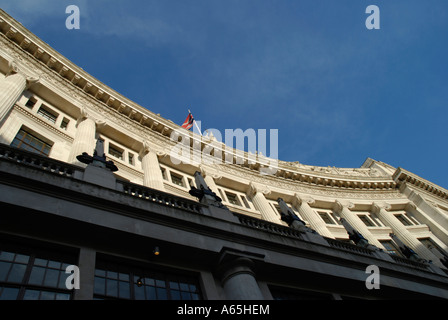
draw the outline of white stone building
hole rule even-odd
[[[223,150],[223,157],[230,156],[236,163],[193,163],[173,161],[171,152],[177,143],[171,139],[173,131],[188,136],[192,155],[211,145],[209,141],[138,105],[105,85],[61,55],[0,9],[0,200],[2,215],[0,226],[0,299],[268,299],[339,299],[448,298],[448,191],[406,170],[368,158],[359,168],[321,167],[278,161],[273,175],[262,175],[263,159],[250,160],[246,153],[239,165],[237,151],[216,143],[216,150]],[[114,172],[91,164],[82,163],[76,158],[83,153],[93,156],[97,141],[103,141],[106,160],[114,163],[118,170]],[[79,289],[69,290],[65,285],[65,266],[77,265],[82,275]],[[189,193],[192,187],[200,189],[194,172],[199,172],[207,185],[223,202],[207,194],[200,201]],[[380,273],[380,289],[368,289],[366,267],[376,265]],[[282,208],[285,215],[291,214],[299,219],[293,224],[282,219]],[[359,233],[369,244],[356,238]],[[357,231],[350,239],[351,228]]]

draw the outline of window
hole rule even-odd
[[[338,218],[334,212],[330,211],[317,211],[317,212],[322,219],[326,224],[336,225],[340,225],[341,224]]]
[[[247,209],[251,209],[251,208],[247,199],[246,196],[242,195],[241,198],[242,199],[244,204]]]
[[[26,102],[25,106],[31,109],[34,107],[37,102],[37,101],[32,95],[32,98],[31,96],[27,102]]]
[[[39,115],[51,122],[54,123],[55,123],[58,115],[54,113],[44,105],[42,105],[39,109],[37,113]]]
[[[198,283],[195,277],[177,274],[169,272],[153,271],[146,268],[133,267],[122,264],[100,262],[95,272],[94,289],[94,295],[96,299],[157,300],[200,300],[201,296]]]
[[[396,246],[391,240],[380,240],[380,242],[384,247],[386,249],[387,253],[394,255],[401,256],[399,249]]]
[[[65,282],[70,275],[64,271],[68,266],[74,264],[74,259],[44,251],[32,252],[26,249],[17,249],[13,247],[8,248],[3,246],[0,249],[0,300],[70,300],[72,296],[71,291],[66,288]]]
[[[445,257],[444,250],[434,241],[430,238],[420,238],[422,239],[417,239],[427,248],[435,255],[440,259]]]
[[[184,187],[183,177],[179,175],[175,174],[171,172],[171,179],[172,183],[173,183],[179,186]]]
[[[118,159],[123,160],[123,150],[121,150],[118,148],[110,144],[109,143],[109,148],[108,153],[112,156]]]
[[[64,130],[67,130],[69,122],[70,121],[66,118],[63,118],[62,122],[61,123],[60,128]]]
[[[15,147],[29,151],[40,154],[41,155],[48,156],[50,152],[52,146],[48,143],[39,138],[35,135],[22,128],[19,131],[14,139],[11,144],[12,147]]]
[[[323,212],[319,211],[318,213],[319,215],[326,224],[337,224],[333,221],[332,220],[327,212]]]
[[[128,162],[130,165],[134,165],[134,154],[130,153],[128,153]]]
[[[369,214],[358,214],[358,216],[365,225],[369,227],[376,227],[377,225],[376,223]]]
[[[161,167],[160,166],[160,171],[161,169],[162,176],[164,180],[168,180],[167,177],[167,172],[165,168]]]
[[[402,224],[406,226],[410,226],[414,224],[407,218],[407,216],[406,218],[404,214],[396,214],[395,216]]]
[[[240,206],[241,205],[237,195],[229,192],[225,192],[226,195],[229,203]]]

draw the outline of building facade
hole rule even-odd
[[[393,299],[448,298],[448,191],[406,170],[368,158],[359,168],[321,167],[278,161],[272,174],[260,174],[266,163],[262,156],[251,157],[217,142],[213,143],[136,104],[99,81],[61,55],[4,12],[0,11],[0,299],[158,299],[193,300],[256,299]],[[214,151],[206,154],[218,154],[232,162],[186,161],[172,151],[182,139],[173,139],[173,134],[187,139],[189,154],[202,153],[213,144]]]

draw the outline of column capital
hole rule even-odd
[[[214,179],[218,180],[222,178],[222,175],[221,175],[215,171],[209,168],[206,168],[204,165],[200,164],[199,167],[201,174],[204,177],[209,176],[213,178]]]
[[[94,120],[96,125],[96,129],[99,131],[101,131],[106,127],[107,123],[106,121],[102,120]]]
[[[300,206],[304,203],[306,203],[310,205],[312,205],[315,203],[315,199],[309,196],[304,196],[297,193],[294,194],[294,195],[292,204],[295,206]]]
[[[383,202],[373,202],[372,205],[372,209],[375,214],[378,214],[382,209],[386,210],[390,210],[391,209],[391,205],[389,203]]]
[[[333,210],[334,210],[339,213],[340,212],[345,208],[349,209],[353,209],[355,205],[354,204],[353,202],[349,201],[345,201],[335,200],[335,201],[333,205]]]
[[[415,203],[411,201],[405,204],[405,210],[408,211],[413,211],[417,209],[417,207]]]
[[[250,181],[248,192],[247,190],[247,195],[251,197],[257,193],[262,193],[263,195],[267,195],[271,193],[271,190],[266,186],[251,182]]]
[[[40,77],[38,75],[34,75],[29,72],[27,71],[29,70],[25,70],[14,60],[8,62],[8,71],[6,75],[7,77],[15,74],[19,74],[23,76],[25,78],[26,82],[26,88],[27,90],[30,86],[39,81]]]

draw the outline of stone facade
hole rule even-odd
[[[70,299],[85,299],[118,297],[100,289],[100,284],[113,280],[101,275],[107,260],[114,260],[113,266],[129,265],[127,283],[131,288],[124,298],[137,298],[142,286],[163,290],[161,286],[137,285],[129,279],[137,265],[171,276],[179,274],[194,279],[196,290],[184,291],[164,288],[169,298],[175,298],[179,292],[204,299],[269,299],[287,297],[365,298],[422,297],[448,298],[447,252],[448,248],[448,191],[405,170],[368,158],[360,168],[319,167],[280,161],[273,176],[260,174],[264,159],[257,155],[254,162],[245,157],[242,164],[179,163],[173,160],[170,152],[176,143],[170,138],[175,131],[190,136],[190,150],[202,150],[208,146],[202,137],[192,133],[129,100],[97,80],[59,54],[4,12],[0,11],[0,189],[0,198],[4,219],[0,228],[0,235],[10,246],[8,250],[27,247],[27,243],[35,242],[51,253],[53,245],[75,251],[75,262],[83,275],[80,288],[69,292]],[[112,173],[105,168],[81,162],[77,157],[84,152],[92,156],[98,139],[104,141],[105,161],[113,161],[119,171]],[[190,193],[191,187],[200,188],[194,174],[200,173],[206,186],[222,200],[222,207],[200,201]],[[381,272],[381,290],[366,289],[366,268],[376,264]],[[18,285],[0,277],[0,286],[19,290],[17,298],[27,297],[27,281],[34,279],[32,272]],[[303,221],[306,228],[291,224],[283,218],[278,199],[283,199],[292,215]],[[217,143],[216,148],[224,151],[223,157],[237,158],[238,152]],[[356,241],[356,234],[361,234],[368,245]],[[153,247],[160,247],[160,256],[151,254]],[[342,220],[354,230],[352,235]]]

